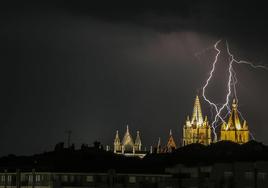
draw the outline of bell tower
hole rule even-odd
[[[211,128],[207,119],[207,117],[206,115],[204,120],[202,114],[200,101],[198,95],[197,95],[195,99],[193,110],[193,113],[190,121],[190,117],[188,115],[186,121],[183,127],[183,146],[194,143],[200,143],[205,145],[209,145],[211,142]]]
[[[246,121],[244,120],[243,124],[242,125],[239,118],[238,109],[238,105],[235,99],[233,99],[232,106],[232,110],[229,117],[228,122],[224,122],[221,127],[221,134],[220,136],[221,140],[227,140],[235,142],[241,144],[245,143],[249,141],[249,131],[248,126]]]

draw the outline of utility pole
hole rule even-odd
[[[70,148],[71,144],[71,137],[72,131],[70,130],[68,130],[66,131],[67,135],[67,147]]]

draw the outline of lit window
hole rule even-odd
[[[4,182],[5,182],[5,175],[2,175],[1,177],[1,181]]]
[[[93,182],[93,176],[86,176],[86,181],[89,182]]]
[[[254,176],[253,172],[245,172],[245,178],[248,179],[253,179],[254,177]]]
[[[31,175],[28,176],[28,181],[31,182],[33,182],[33,176]]]
[[[259,177],[257,178],[263,180],[266,179],[266,175],[268,175],[264,172],[259,172],[257,176]]]
[[[7,176],[7,181],[10,182],[11,182],[12,176],[10,175]]]
[[[36,175],[36,182],[40,182],[41,180],[41,175]]]
[[[129,179],[129,183],[136,183],[136,177],[134,176],[130,176]]]

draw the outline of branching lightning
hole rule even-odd
[[[216,54],[212,65],[212,69],[210,71],[209,76],[206,81],[205,84],[202,89],[202,95],[205,101],[208,102],[211,107],[212,115],[213,117],[212,128],[214,136],[214,142],[217,141],[217,136],[216,131],[218,120],[221,120],[221,123],[225,123],[225,118],[230,114],[231,110],[229,105],[230,101],[230,97],[233,93],[234,99],[238,102],[237,92],[236,85],[238,82],[238,80],[236,76],[236,72],[234,70],[233,65],[234,63],[239,64],[243,64],[248,65],[253,68],[255,69],[259,68],[263,69],[268,70],[268,68],[262,65],[255,65],[252,63],[247,61],[241,60],[236,60],[233,55],[230,51],[228,43],[226,41],[226,50],[228,54],[228,72],[227,93],[226,95],[224,104],[218,105],[206,96],[206,89],[213,77],[213,75],[215,71],[219,56],[221,53],[220,49],[218,48],[218,44],[222,41],[220,40],[214,44],[214,48],[217,53]],[[227,113],[223,116],[221,115],[224,110],[227,110]],[[238,112],[243,120],[245,120],[244,119],[242,115],[238,110]],[[250,135],[254,140],[254,138],[251,132]],[[213,110],[215,110],[215,115],[214,115]]]

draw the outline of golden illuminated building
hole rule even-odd
[[[211,127],[206,116],[203,118],[200,101],[198,96],[196,96],[193,109],[192,117],[187,116],[186,122],[183,127],[183,132],[182,145],[184,146],[195,143],[199,143],[205,145],[210,145],[212,141],[211,134],[212,136]],[[238,107],[237,102],[233,100],[231,112],[227,122],[224,122],[221,127],[220,136],[220,140],[225,140],[230,141],[241,144],[245,143],[249,141],[249,132],[248,125],[244,119],[243,124],[241,124],[239,116],[239,112],[237,108]],[[128,156],[133,156],[144,157],[147,153],[146,149],[142,150],[142,144],[139,130],[137,132],[135,140],[132,137],[129,130],[129,128],[127,125],[126,131],[121,142],[118,131],[116,131],[114,142],[114,153],[123,155]],[[170,129],[168,140],[166,145],[161,146],[160,136],[157,144],[154,148],[154,153],[166,153],[174,151],[177,147],[171,131]],[[152,145],[150,151],[153,152]]]
[[[127,128],[123,138],[122,143],[120,140],[118,131],[116,131],[116,135],[114,141],[114,153],[119,154],[121,154],[127,156],[137,156],[142,158],[143,157],[146,155],[146,151],[142,151],[142,145],[139,131],[137,131],[135,142],[134,142],[130,133],[128,125],[127,124]]]
[[[176,149],[176,144],[172,135],[172,130],[170,130],[168,141],[166,147],[165,147],[163,152],[171,152]]]
[[[176,144],[172,135],[172,130],[170,130],[169,136],[166,148],[168,153],[169,152],[170,152],[174,150],[175,148],[176,150]]]
[[[206,116],[204,120],[203,121],[203,117],[201,109],[200,101],[198,96],[197,95],[195,101],[191,121],[188,115],[184,126],[183,127],[183,146],[194,143],[200,143],[205,145],[209,145],[211,142],[211,128]]]
[[[177,147],[174,139],[172,135],[172,130],[170,130],[168,140],[166,145],[162,147],[161,144],[161,140],[159,136],[158,143],[156,149],[156,153],[168,153],[174,151]]]
[[[241,144],[245,143],[249,141],[249,131],[248,126],[245,120],[244,121],[242,125],[241,124],[237,108],[238,107],[237,103],[234,98],[232,105],[232,110],[227,123],[223,123],[221,127],[221,132],[220,139],[222,140],[226,140],[235,142]]]

